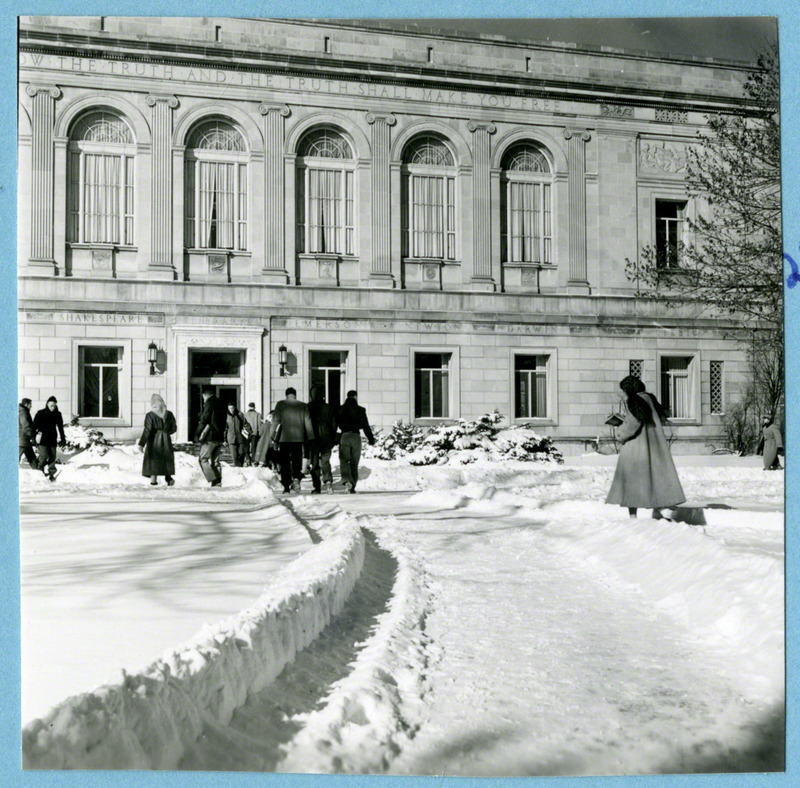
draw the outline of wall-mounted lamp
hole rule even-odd
[[[279,356],[280,372],[280,376],[285,376],[285,370],[288,360],[288,351],[285,345],[281,345],[278,350]]]
[[[158,350],[157,345],[152,341],[148,346],[148,357],[147,359],[150,365],[150,375],[152,376],[156,374],[155,366],[157,361],[158,354]]]

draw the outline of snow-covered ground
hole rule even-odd
[[[631,522],[625,510],[603,504],[615,460],[594,455],[570,460],[562,466],[514,462],[422,467],[366,459],[357,496],[296,496],[278,504],[267,486],[276,484],[268,473],[227,469],[226,485],[213,493],[251,509],[259,498],[269,518],[287,517],[279,531],[302,527],[316,543],[268,584],[257,602],[181,647],[176,636],[172,655],[104,690],[65,704],[24,730],[23,751],[29,766],[75,766],[413,774],[514,775],[614,774],[781,769],[783,731],[783,473],[764,473],[755,458],[676,458],[689,502],[705,505],[705,527],[651,520],[647,511]],[[118,454],[105,468],[66,468],[53,487],[80,507],[87,492],[102,486],[121,512],[133,496],[160,501],[167,512],[177,499],[200,511],[213,492],[202,488],[190,457],[175,489],[151,490],[140,477],[118,478],[126,461]],[[144,727],[170,731],[169,744],[156,746]],[[50,482],[22,478],[23,497]],[[187,592],[185,603],[206,605]],[[233,589],[217,597],[234,602]]]

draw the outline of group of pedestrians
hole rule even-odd
[[[47,478],[54,482],[58,472],[56,465],[57,447],[65,448],[66,440],[62,415],[58,408],[56,396],[51,396],[46,402],[45,407],[38,411],[35,416],[31,418],[32,400],[24,397],[19,404],[19,457],[24,456],[32,469],[42,471]]]
[[[346,492],[355,493],[358,480],[358,469],[361,452],[361,431],[372,446],[375,440],[367,418],[366,410],[358,404],[356,390],[348,391],[345,403],[337,410],[325,401],[322,387],[314,386],[311,393],[311,401],[307,404],[297,399],[296,390],[292,387],[286,388],[285,399],[279,402],[273,412],[268,440],[270,444],[277,444],[281,479],[284,492],[299,491],[304,467],[310,472],[314,493],[333,491],[333,479],[330,461],[333,447],[339,444],[341,478]]]

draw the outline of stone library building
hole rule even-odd
[[[706,452],[720,438],[725,410],[747,378],[747,354],[731,335],[732,324],[692,309],[676,310],[640,297],[625,264],[652,246],[666,267],[680,267],[674,251],[698,207],[685,187],[687,153],[709,113],[744,112],[742,63],[448,33],[424,28],[391,30],[377,22],[224,18],[50,17],[20,18],[18,136],[19,390],[39,408],[54,394],[62,412],[120,442],[138,438],[153,392],[159,392],[177,417],[179,441],[194,435],[202,386],[213,385],[222,399],[268,412],[292,385],[304,399],[314,383],[322,386],[334,405],[355,388],[375,427],[385,429],[398,419],[429,425],[499,410],[513,424],[527,424],[551,437],[565,453],[579,453],[608,430],[604,421],[619,405],[618,380],[633,372],[669,407],[677,452]]]

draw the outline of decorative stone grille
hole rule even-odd
[[[711,414],[720,414],[724,413],[723,380],[723,362],[717,361],[710,361],[710,410]]]

